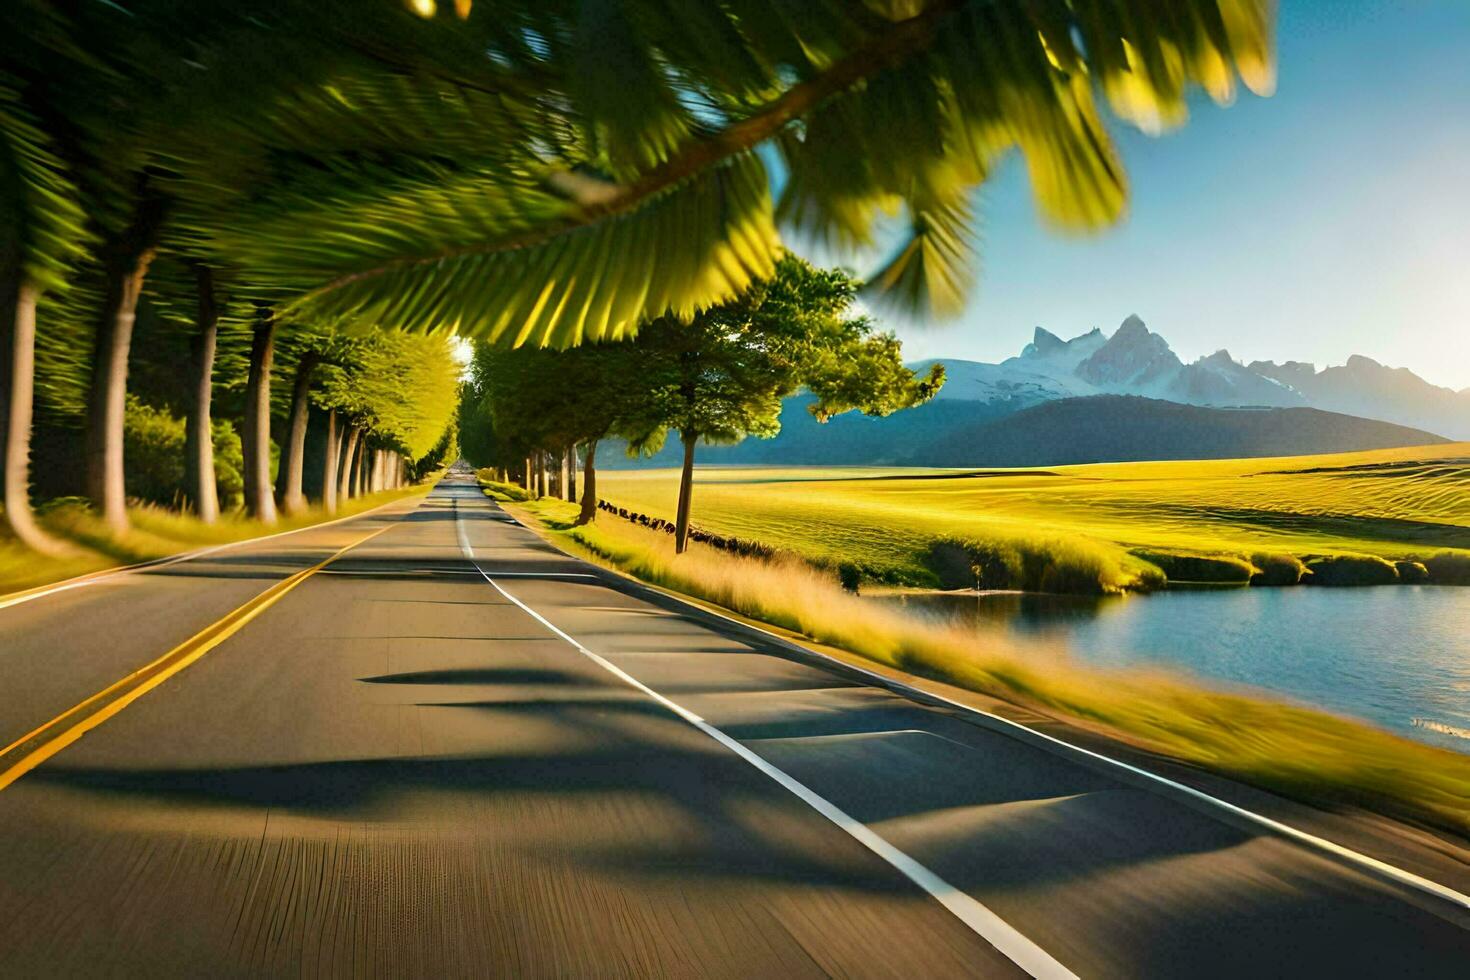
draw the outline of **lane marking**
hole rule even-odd
[[[584,579],[597,580],[598,576],[588,573],[549,573],[527,572],[511,572],[497,571],[493,573],[496,577],[505,578],[558,579]],[[471,575],[476,574],[471,571]]]
[[[697,611],[770,638],[780,646],[819,658],[843,670],[852,671],[871,679],[877,688],[909,694],[921,701],[937,701],[963,712],[976,715],[1020,733],[1023,740],[1040,740],[1065,751],[1057,754],[1075,753],[1123,770],[1278,834],[1310,849],[1318,850],[1380,877],[1448,903],[1463,912],[1470,911],[1470,896],[1440,883],[1215,796],[1162,775],[1083,747],[988,711],[915,686],[801,645],[768,630],[672,592],[658,588],[617,570],[608,569],[614,574],[641,588],[648,589]]]
[[[398,525],[386,525],[340,549],[316,565],[299,571],[280,581],[150,663],[126,676],[0,750],[0,791],[63,750],[141,697],[197,661],[276,603],[303,582],[346,553]]]
[[[831,802],[688,709],[657,692],[576,640],[509,592],[481,568],[466,537],[456,502],[455,520],[460,546],[465,556],[487,582],[505,598],[599,666],[669,710],[792,793],[930,895],[969,928],[1032,977],[1077,979],[1074,973],[976,899],[947,882]]]
[[[964,712],[973,713],[1023,733],[1024,737],[1041,739],[1058,747],[1122,769],[1234,815],[1306,846],[1332,855],[1346,862],[1459,907],[1463,911],[1470,911],[1470,896],[1437,882],[1217,797],[1183,783],[1072,743],[977,707],[914,686],[808,648],[797,646],[804,652],[872,678],[883,690],[897,688],[923,699],[938,701]],[[794,645],[790,640],[757,626],[694,603],[688,603],[701,611],[771,638],[784,645]],[[676,596],[670,596],[678,601],[688,601]]]
[[[208,556],[228,549],[256,544],[306,531],[326,528],[348,521],[368,516],[411,497],[407,495],[360,512],[327,521],[257,537],[228,542],[157,559],[117,567],[101,569],[58,582],[32,588],[0,597],[0,610],[59,593],[97,584],[129,573],[166,567],[179,563]]]

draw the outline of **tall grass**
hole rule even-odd
[[[1088,595],[1116,594],[1128,590],[1147,590],[1164,586],[1165,576],[1151,562],[1139,560],[1118,547],[1080,537],[1016,535],[982,540],[947,537],[931,543],[926,563],[934,572],[942,588],[967,588],[1004,589]]]
[[[1073,661],[1059,648],[1031,643],[1020,646],[1002,634],[926,619],[846,593],[830,575],[795,559],[765,560],[735,557],[695,545],[684,555],[675,555],[667,536],[611,521],[580,528],[569,528],[572,505],[546,500],[519,509],[538,518],[554,538],[644,580],[903,671],[1041,709],[1116,738],[1293,797],[1325,805],[1355,805],[1460,833],[1470,832],[1470,757],[1413,742],[1360,723],[1266,698],[1212,690],[1171,673],[1095,669]]]

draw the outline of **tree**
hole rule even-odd
[[[879,417],[927,401],[943,383],[943,367],[935,364],[922,379],[903,366],[898,342],[891,335],[875,333],[869,319],[848,315],[860,284],[841,271],[819,269],[789,253],[778,261],[774,275],[735,300],[713,307],[685,325],[665,317],[645,327],[631,346],[639,353],[639,372],[648,393],[638,399],[637,415],[624,420],[635,446],[657,448],[670,430],[678,433],[684,449],[676,521],[676,551],[685,551],[689,531],[693,470],[697,442],[732,443],[751,435],[767,438],[778,433],[781,401],[804,386],[816,397],[809,410],[821,421],[851,409]]]
[[[270,389],[277,323],[275,311],[268,306],[260,305],[252,334],[250,368],[241,436],[245,462],[245,507],[249,515],[267,524],[276,522],[276,510],[270,468]]]
[[[579,525],[596,519],[596,452],[599,442],[620,430],[626,420],[646,417],[649,411],[642,405],[648,391],[641,383],[645,366],[642,353],[629,343],[589,344],[563,351],[527,347],[508,349],[482,342],[475,347],[472,390],[482,400],[490,431],[512,436],[511,458],[522,458],[525,449],[551,452],[559,459],[581,447],[585,452]]]
[[[75,191],[46,138],[0,75],[0,191],[4,204],[0,211],[4,223],[0,230],[0,514],[6,527],[23,545],[47,553],[57,553],[63,548],[35,524],[30,505],[30,446],[33,408],[36,319],[39,299],[46,290],[64,288],[71,267],[81,255],[87,240],[81,211],[75,202]]]
[[[213,378],[218,343],[219,301],[213,272],[208,265],[196,262],[193,267],[196,290],[196,328],[190,344],[192,382],[188,407],[185,476],[186,491],[192,499],[196,516],[204,523],[212,523],[218,519],[219,501],[214,469],[212,404]]]
[[[870,281],[873,293],[910,309],[955,312],[972,277],[970,194],[1012,149],[1024,156],[1044,218],[1062,228],[1089,232],[1109,225],[1126,209],[1126,182],[1096,102],[1100,92],[1120,118],[1153,133],[1182,122],[1190,84],[1228,103],[1239,79],[1263,94],[1275,84],[1270,39],[1275,0],[1118,0],[1105,4],[1057,0],[849,0],[803,5],[800,17],[773,16],[745,2],[633,0],[608,5],[555,0],[502,0],[431,18],[446,39],[488,52],[496,68],[469,64],[495,87],[478,90],[436,74],[442,106],[400,102],[378,85],[354,90],[319,110],[337,132],[440,113],[480,119],[486,132],[515,134],[500,147],[460,141],[459,153],[431,165],[370,170],[311,198],[298,193],[246,201],[217,228],[216,243],[274,280],[291,283],[302,310],[419,329],[453,325],[467,334],[541,347],[623,339],[666,312],[682,320],[770,275],[781,250],[776,222],[844,242],[871,242],[880,215],[899,210],[908,237]],[[779,154],[787,178],[775,203],[758,148]],[[263,130],[253,137],[266,145],[279,134]],[[453,127],[433,138],[442,147]]]
[[[832,0],[779,18],[744,0],[508,1],[412,5],[396,0],[243,0],[225,5],[176,0],[134,0],[126,5],[10,0],[0,11],[0,214],[0,351],[4,351],[6,521],[40,542],[25,495],[31,366],[61,349],[82,368],[72,391],[86,406],[88,489],[114,528],[125,526],[121,431],[135,318],[156,294],[154,256],[172,255],[250,274],[248,298],[269,298],[284,320],[425,331],[446,327],[511,343],[558,347],[626,339],[665,315],[684,322],[770,276],[781,253],[777,223],[841,241],[870,241],[879,214],[898,210],[910,234],[872,281],[875,296],[940,312],[957,308],[971,276],[969,194],[1011,149],[1024,155],[1043,214],[1059,227],[1102,228],[1123,211],[1125,184],[1095,102],[1100,92],[1122,119],[1152,131],[1180,123],[1191,84],[1226,102],[1238,76],[1258,92],[1272,86],[1271,0],[1114,0],[1104,5],[1063,0]],[[778,155],[787,178],[774,202],[761,153]],[[61,387],[53,376],[39,390],[48,399]]]
[[[387,473],[382,467],[395,466],[379,454],[392,452],[412,463],[431,453],[440,443],[458,408],[459,370],[448,335],[371,331],[353,337],[339,338],[329,349],[318,371],[322,382],[312,396],[318,406],[331,412],[346,431],[338,471],[337,495],[339,502],[372,486],[374,473],[380,484]]]

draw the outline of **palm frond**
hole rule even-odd
[[[745,154],[693,179],[634,210],[583,224],[582,207],[528,178],[510,182],[498,173],[438,174],[351,200],[299,201],[296,208],[277,204],[277,217],[254,225],[234,220],[217,237],[216,246],[266,281],[302,286],[327,281],[327,285],[306,289],[291,310],[315,318],[346,319],[424,330],[445,328],[506,343],[564,347],[584,341],[632,336],[641,320],[667,314],[688,318],[699,308],[734,294],[770,272],[779,250],[764,169],[753,154]]]

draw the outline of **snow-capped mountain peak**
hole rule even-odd
[[[1406,369],[1386,367],[1367,356],[1352,355],[1343,366],[1318,370],[1311,363],[1258,361],[1242,365],[1223,348],[1186,366],[1160,334],[1151,331],[1140,317],[1130,314],[1110,337],[1097,328],[1066,340],[1039,325],[1021,353],[998,364],[945,360],[949,379],[938,397],[1021,407],[1055,399],[1111,393],[1139,395],[1204,406],[1306,406],[1389,421],[1456,438],[1470,439],[1470,389],[1460,392],[1431,385]]]

